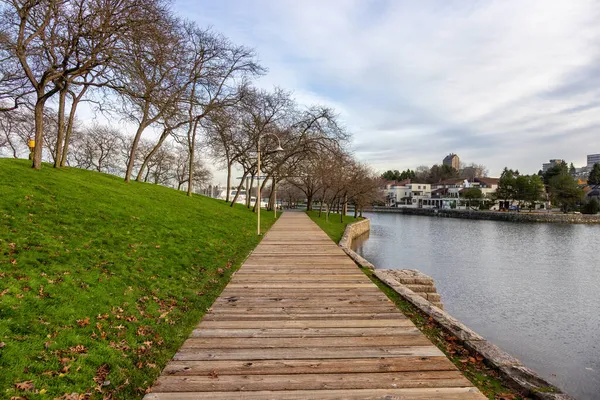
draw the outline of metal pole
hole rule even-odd
[[[261,173],[260,168],[260,158],[261,154],[260,149],[260,135],[258,139],[257,152],[258,155],[257,160],[257,167],[258,171],[257,180],[257,188],[258,186],[257,195],[257,235],[260,235],[260,208],[261,210],[260,203],[260,198],[261,200],[260,191],[260,177]]]

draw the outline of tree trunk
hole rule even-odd
[[[136,181],[140,181],[143,172],[151,158],[158,150],[169,135],[170,133],[170,129],[164,129],[160,137],[158,142],[153,148],[149,154],[145,157],[136,178]]]
[[[229,203],[230,197],[231,177],[232,162],[228,160],[227,167],[227,184],[226,197],[225,201]]]
[[[251,205],[251,195],[253,187],[255,175],[252,174],[250,178],[250,181],[246,188],[246,207],[249,209]]]
[[[275,176],[273,176],[272,181],[272,185],[271,194],[269,200],[269,210],[273,210],[276,209],[276,204],[274,204],[274,203],[276,199],[275,190],[276,192],[276,181]]]
[[[244,181],[246,178],[249,172],[250,171],[244,171],[244,173],[240,182],[237,188],[236,193],[232,201],[230,206],[233,207],[237,200],[239,196],[240,191]]]
[[[129,159],[127,165],[125,176],[125,182],[130,184],[130,178],[134,167],[135,157],[137,150],[138,145],[142,134],[145,128],[145,117],[141,123],[136,132],[132,146],[130,152]]]
[[[60,168],[62,163],[63,146],[65,131],[65,107],[66,97],[68,90],[68,85],[66,82],[63,87],[59,92],[58,120],[57,133],[57,140],[55,154],[54,168]]]
[[[193,185],[193,167],[194,163],[195,143],[197,127],[200,119],[196,119],[193,125],[191,134],[192,134],[191,140],[188,138],[189,150],[189,155],[188,188],[187,195],[190,196],[192,195]]]
[[[358,215],[358,204],[354,203],[354,218],[356,219]]]
[[[312,193],[309,195],[307,195],[307,211],[312,211],[313,207],[313,197]]]
[[[32,168],[37,169],[41,169],[43,143],[44,123],[43,119],[44,115],[43,115],[45,103],[46,100],[43,97],[37,100],[34,111],[35,127],[35,147],[33,153],[33,157]]]
[[[73,131],[73,127],[76,113],[76,108],[79,101],[79,98],[74,97],[73,100],[69,116],[67,123],[66,136],[65,134],[63,149],[61,157],[61,162],[60,166],[63,167],[67,164],[67,160],[68,152],[71,136]]]
[[[261,193],[262,194],[262,192],[267,182],[270,178],[270,175],[267,175],[258,189]],[[257,200],[253,208],[253,212],[256,212],[257,208],[257,205],[259,208],[260,204],[258,204],[258,192],[257,194]],[[262,195],[261,197],[262,200]]]

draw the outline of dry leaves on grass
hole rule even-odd
[[[88,317],[84,318],[86,319],[81,319],[77,320],[77,324],[81,327],[84,327],[90,324],[90,318]]]
[[[34,386],[33,381],[29,380],[30,381],[26,381],[18,383],[15,384],[15,388],[19,390],[30,391],[34,390],[35,388],[35,384]]]
[[[498,394],[495,396],[495,400],[514,400],[517,398],[516,395],[512,394]]]
[[[77,345],[69,348],[69,352],[74,353],[81,354],[86,353],[88,349],[85,346],[81,345]]]

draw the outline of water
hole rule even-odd
[[[527,366],[574,397],[581,400],[600,399],[600,226],[549,224],[533,224],[439,218],[393,214],[371,214],[366,215],[371,221],[370,238],[356,243],[356,251],[379,268],[400,269],[418,269],[433,277],[447,311],[483,336],[520,360]]]

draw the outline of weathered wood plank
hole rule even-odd
[[[346,307],[294,307],[290,306],[282,307],[248,307],[217,305],[213,305],[210,312],[214,314],[227,314],[231,315],[244,314],[277,314],[281,313],[292,314],[357,314],[380,313],[397,313],[397,308],[387,305],[381,305]]]
[[[157,381],[153,390],[155,392],[225,391],[231,391],[242,390],[247,391],[270,390],[303,390],[326,389],[330,390],[343,389],[373,389],[385,387],[390,388],[457,387],[467,387],[472,384],[458,371],[410,371],[408,372],[380,373],[328,374],[260,375],[245,375],[241,376],[223,375],[217,377],[209,376],[161,376]]]
[[[256,360],[251,362],[235,360],[231,361],[176,361],[169,363],[163,372],[166,375],[188,376],[199,375],[208,375],[214,372],[218,375],[243,375],[252,374],[256,375],[271,374],[309,374],[332,373],[371,373],[413,371],[453,371],[457,369],[443,357],[398,357],[394,358],[310,360]]]
[[[201,400],[205,399],[216,400],[336,400],[342,399],[347,400],[421,400],[483,400],[487,399],[480,392],[473,388],[405,388],[403,389],[367,389],[345,390],[305,390],[283,391],[261,391],[249,392],[245,391],[231,392],[203,392],[187,393],[183,392],[169,393],[150,393],[145,396],[143,400]]]
[[[404,346],[370,347],[357,348],[353,347],[334,347],[324,348],[320,347],[308,348],[296,348],[290,349],[286,348],[266,349],[259,348],[241,349],[187,349],[179,352],[174,356],[174,360],[181,361],[226,360],[270,360],[279,359],[283,360],[298,359],[315,359],[356,358],[401,357],[405,356],[422,357],[443,356],[443,353],[436,347],[431,345],[429,346]]]
[[[295,314],[287,313],[265,314],[250,313],[244,314],[223,314],[207,313],[204,317],[204,321],[261,321],[284,320],[315,320],[322,319],[327,320],[368,319],[377,319],[381,320],[392,319],[390,320],[407,318],[398,312],[390,313],[343,313],[338,314],[326,313],[317,313]]]
[[[243,328],[248,329],[256,329],[273,328],[277,329],[294,328],[350,328],[373,327],[383,327],[387,328],[402,327],[414,327],[414,325],[409,319],[402,315],[403,318],[380,320],[349,319],[343,320],[330,320],[326,319],[318,320],[284,320],[262,321],[217,321],[203,320],[196,326],[200,329],[206,328],[235,329]]]
[[[282,338],[204,338],[194,337],[187,339],[181,347],[180,351],[185,351],[189,349],[237,349],[254,348],[258,349],[275,348],[293,348],[316,347],[340,347],[351,346],[356,347],[389,346],[427,346],[431,343],[425,336],[418,334],[408,335],[356,337],[304,337]]]
[[[299,328],[277,329],[210,329],[206,328],[193,330],[190,337],[219,337],[223,338],[242,337],[248,338],[255,337],[321,337],[374,336],[384,336],[405,335],[420,334],[420,332],[416,327],[368,328],[363,327],[361,328]]]

